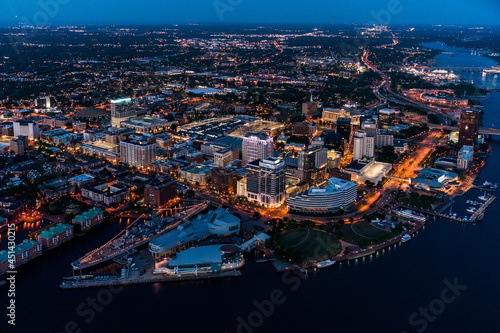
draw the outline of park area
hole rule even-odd
[[[295,262],[318,260],[323,260],[327,258],[332,257],[340,253],[342,247],[340,242],[332,235],[323,231],[312,229],[298,229],[279,234],[279,242],[276,253],[278,257],[280,256],[284,256],[291,259]]]
[[[342,240],[349,243],[356,245],[364,246],[377,244],[383,242],[388,239],[392,238],[400,234],[400,230],[398,229],[387,231],[388,230],[383,230],[372,225],[368,222],[363,220],[362,221],[356,222],[352,224],[346,224],[341,227],[340,231],[342,236]]]

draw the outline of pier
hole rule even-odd
[[[414,207],[399,206],[406,209],[410,209],[421,213],[431,215],[452,221],[462,223],[475,223],[480,220],[485,211],[491,204],[496,198],[494,195],[489,195],[487,200],[478,208],[476,212],[473,213],[469,219],[465,219],[458,217],[453,216],[443,213],[447,209],[456,201],[452,200],[438,211],[437,212],[433,211],[425,210]]]
[[[141,284],[148,283],[171,282],[188,281],[197,280],[235,277],[239,277],[242,273],[238,270],[233,270],[217,273],[201,273],[189,275],[175,275],[171,276],[167,275],[162,275],[150,277],[126,278],[114,277],[110,277],[106,279],[98,280],[94,279],[92,280],[64,281],[60,286],[61,289],[72,289],[96,287],[103,287],[121,285]]]

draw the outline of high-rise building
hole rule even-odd
[[[323,146],[328,149],[332,149],[343,153],[345,150],[345,141],[342,135],[335,132],[336,131],[330,130],[326,130],[321,134],[324,138],[324,144]]]
[[[126,121],[135,116],[137,114],[133,108],[132,100],[128,97],[126,98],[114,99],[110,101],[111,103],[110,110],[111,108],[111,126],[119,128],[121,126],[121,122]]]
[[[351,120],[348,118],[339,118],[336,123],[336,130],[338,134],[341,134],[344,139],[348,142],[350,141],[351,130]]]
[[[324,148],[320,147],[315,147],[299,152],[298,165],[298,169],[302,179],[314,185],[320,181],[324,180],[326,174],[327,160],[327,156],[328,150]]]
[[[231,168],[215,168],[211,170],[211,176],[212,180],[211,185],[214,189],[217,192],[231,195],[236,193],[237,189],[237,185],[238,179],[236,170]]]
[[[264,133],[247,133],[243,139],[242,150],[243,164],[245,165],[256,160],[268,158],[273,156],[274,150],[274,143],[273,138]]]
[[[233,153],[231,149],[232,148],[224,148],[214,152],[214,163],[216,166],[223,167],[230,165],[233,160]]]
[[[460,148],[465,145],[475,147],[477,143],[479,127],[479,111],[473,110],[463,110],[461,113],[460,122],[459,137],[458,144]]]
[[[381,148],[384,146],[393,146],[394,144],[394,137],[392,134],[382,133],[378,133],[375,138],[375,145],[377,148]]]
[[[24,154],[28,147],[28,140],[26,136],[18,136],[18,137],[10,141],[10,148],[12,153],[22,155]]]
[[[177,197],[177,182],[172,178],[168,176],[163,177],[158,177],[151,181],[144,189],[144,200],[145,204],[153,206],[158,207],[162,206],[166,204],[171,200]]]
[[[18,119],[13,121],[13,132],[14,136],[18,137],[19,136],[25,136],[30,139],[39,139],[40,135],[39,126],[37,122],[29,120]]]
[[[379,127],[384,128],[388,127],[393,126],[395,118],[396,112],[396,111],[392,109],[385,108],[380,110],[379,111],[379,115],[378,119]]]
[[[365,150],[365,143],[366,133],[363,131],[355,131],[353,141],[353,160],[355,161],[363,158]]]
[[[156,143],[149,143],[145,137],[133,135],[127,139],[120,142],[120,158],[121,162],[140,168],[144,168],[148,167],[150,163],[156,159]]]
[[[312,94],[309,102],[304,102],[302,105],[302,114],[308,119],[309,119],[317,115],[318,111],[318,103],[313,101]]]
[[[254,161],[248,164],[247,169],[247,196],[249,200],[269,206],[279,206],[285,201],[285,164],[283,160],[272,157],[268,158]]]
[[[374,120],[370,119],[365,121],[364,121],[361,126],[361,129],[365,132],[368,137],[375,137],[377,133],[377,124]]]
[[[372,136],[367,136],[366,132],[362,131],[356,131],[354,134],[353,145],[354,143],[353,152],[353,160],[358,160],[364,158],[373,158],[374,154],[375,138]]]

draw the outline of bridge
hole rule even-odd
[[[479,133],[485,135],[500,135],[500,129],[480,127],[479,129]],[[444,129],[452,131],[458,131],[460,127],[456,126],[442,125],[431,124],[427,124],[429,128]]]

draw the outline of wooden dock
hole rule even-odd
[[[480,217],[491,204],[494,200],[498,199],[494,196],[489,194],[488,198],[477,210],[469,219],[465,219],[445,214],[442,212],[451,206],[451,204],[449,204],[444,207],[437,212],[424,210],[413,207],[402,207],[406,208],[411,209],[418,212],[431,215],[452,221],[462,223],[476,223]]]

